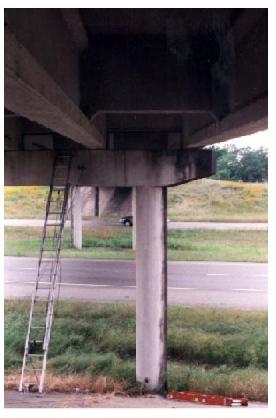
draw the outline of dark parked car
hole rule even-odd
[[[125,216],[121,218],[120,218],[119,222],[123,225],[125,226],[129,226],[132,227],[133,225],[133,216],[129,215],[131,216]],[[167,222],[170,222],[170,220],[171,219],[167,218]]]
[[[132,227],[133,225],[133,216],[125,216],[120,219],[120,223],[125,226],[129,226]]]

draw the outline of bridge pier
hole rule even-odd
[[[132,235],[132,248],[135,252],[136,248],[136,187],[132,187],[131,199],[132,213],[133,218]]]
[[[72,246],[77,249],[81,249],[82,247],[82,201],[81,188],[77,186],[76,186],[71,189],[71,236]]]
[[[167,321],[167,267],[166,244],[167,233],[166,226],[166,206],[167,208],[166,195],[167,191],[166,187],[136,187],[136,222],[137,226],[136,247],[136,378],[138,382],[143,383],[146,389],[150,391],[162,391],[166,385],[166,343]]]
[[[167,186],[185,183],[192,180],[209,176],[215,172],[215,160],[212,150],[192,150],[148,151],[128,151],[80,150],[76,152],[72,163],[71,184],[77,184],[72,202],[73,222],[73,245],[77,248],[81,248],[81,209],[80,186],[121,187],[132,187],[136,189],[133,200],[135,206],[134,215],[134,225],[136,225],[136,375],[137,381],[142,383],[148,391],[162,392],[166,387],[167,280],[167,258],[166,253],[167,229]],[[5,157],[5,185],[26,185],[30,184],[45,185],[49,184],[54,157],[54,153],[50,151],[35,151],[31,153],[20,151],[9,151]],[[79,165],[87,168],[79,180]]]

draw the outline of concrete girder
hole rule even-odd
[[[89,121],[77,106],[39,63],[36,59],[16,38],[7,28],[5,31],[5,107],[9,110],[32,121],[34,121],[89,148],[104,148],[105,144],[105,140],[97,130]]]
[[[190,149],[190,150],[152,151],[115,151],[87,150],[75,151],[70,180],[71,185],[88,186],[117,187],[152,186],[169,186],[183,183],[200,178],[207,177],[215,173],[215,158],[212,150]],[[51,151],[6,151],[5,156],[5,185],[9,186],[14,185],[49,185],[55,153]]]
[[[79,10],[75,8],[64,8],[60,9],[62,15],[67,25],[69,30],[71,33],[72,38],[75,44],[80,51],[88,47],[88,37],[79,13]]]
[[[80,95],[79,86],[80,82],[79,57],[79,52],[75,44],[72,39],[72,34],[61,13],[60,9],[44,9],[40,8],[24,9],[6,8],[4,11],[5,31],[12,33],[17,40],[43,68],[70,99],[78,106],[80,102]]]
[[[225,141],[245,135],[252,134],[259,131],[266,130],[268,126],[268,107],[267,96],[265,96],[237,111],[230,114],[220,121],[215,122],[191,135],[184,140],[184,146],[188,148],[193,148],[196,146],[205,146],[211,144]]]

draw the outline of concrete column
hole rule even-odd
[[[95,195],[94,200],[95,198],[94,212],[94,216],[100,217],[99,216],[99,188],[97,185],[95,188]]]
[[[136,247],[136,377],[137,381],[143,383],[147,390],[161,392],[166,388],[166,366],[167,320],[167,268],[166,245],[167,230],[166,215],[167,200],[165,187],[136,187],[136,222],[137,226]]]
[[[136,250],[136,187],[132,187],[132,197],[131,195],[132,203],[132,214],[133,218],[132,235],[132,249],[135,250]]]
[[[77,186],[71,189],[71,239],[72,245],[74,248],[81,249],[82,247],[82,209],[81,188]]]

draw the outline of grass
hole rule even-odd
[[[267,262],[267,231],[231,231],[209,230],[168,230],[168,259],[174,261],[189,260],[200,261],[230,261],[253,262]],[[132,244],[131,229],[120,227],[102,227],[95,229],[84,229],[83,238],[83,250],[77,250],[71,247],[69,230],[65,231],[64,243],[61,257],[68,258],[120,259],[135,259],[135,253],[131,250]],[[33,256],[37,257],[39,252],[41,235],[41,228],[29,227],[5,227],[5,255],[14,256]]]
[[[253,400],[267,400],[267,313],[258,311],[234,311],[223,309],[199,308],[187,308],[175,306],[169,307],[168,318],[168,384],[170,390],[195,390],[232,396],[244,394]],[[135,305],[115,304],[97,304],[60,302],[57,309],[49,353],[49,374],[48,389],[65,386],[70,388],[80,386],[84,391],[88,387],[92,390],[99,386],[104,390],[114,390],[120,388],[127,391],[138,390],[135,384]],[[6,383],[8,388],[15,384],[15,373],[21,365],[28,317],[29,303],[9,301],[5,305],[5,366],[7,377]]]
[[[259,183],[244,183],[206,179],[202,179],[184,185],[168,188],[168,215],[171,220],[180,221],[220,221],[229,222],[233,221],[250,222],[267,222],[267,184]],[[5,218],[43,218],[45,213],[45,203],[47,196],[48,187],[5,187]]]
[[[21,218],[25,219],[44,218],[45,214],[45,209],[48,192],[49,188],[47,187],[29,186],[27,187],[5,187],[4,196],[4,213],[6,218]]]
[[[224,181],[208,179],[203,179],[168,189],[168,215],[171,220],[178,221],[205,221],[238,222],[267,222],[267,184],[261,183],[242,183],[230,181]]]

